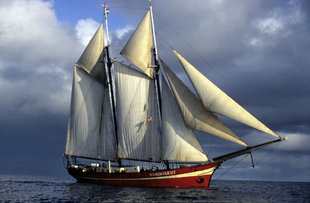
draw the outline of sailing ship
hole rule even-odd
[[[109,48],[110,47],[107,18],[108,9],[104,3],[105,26],[108,45],[104,46],[104,35],[103,24],[101,24],[76,64],[73,67],[73,79],[70,112],[65,155],[68,173],[81,182],[123,186],[154,187],[209,187],[211,177],[215,170],[225,161],[248,153],[271,144],[285,140],[267,127],[237,103],[208,79],[175,50],[173,51],[190,80],[198,96],[192,92],[166,64],[158,57],[151,1],[146,14],[120,53],[136,67],[135,69],[110,57]],[[206,155],[193,132],[193,130],[219,137],[240,145],[245,148],[234,152],[210,159]],[[218,118],[217,114],[240,122],[276,137],[271,141],[250,147],[242,140]]]

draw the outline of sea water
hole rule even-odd
[[[119,187],[80,183],[76,183],[74,179],[68,176],[64,177],[23,176],[0,175],[0,202],[79,202],[310,202],[310,183],[304,182],[282,182],[260,181],[243,181],[219,180],[211,182],[211,189],[193,189],[171,188],[149,188]]]

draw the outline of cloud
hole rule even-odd
[[[100,24],[100,23],[91,18],[86,18],[88,19],[80,19],[77,23],[75,27],[76,34],[81,44],[85,47],[86,47],[90,40],[91,39],[98,28]],[[112,46],[114,46],[120,42],[118,41],[123,41],[125,37],[130,35],[131,33],[135,28],[131,25],[126,25],[125,27],[110,31],[110,43],[113,44],[114,42],[117,43]],[[104,36],[105,44],[107,44],[107,41],[106,32],[104,29]]]
[[[86,18],[88,19],[82,19],[78,21],[75,27],[76,32],[80,42],[86,47],[86,46],[90,40],[93,36],[95,32],[98,28],[100,24],[96,21],[90,18]]]
[[[0,1],[0,92],[1,96],[0,103],[0,113],[1,140],[0,145],[1,151],[0,159],[5,160],[1,165],[1,173],[36,173],[35,167],[28,164],[34,162],[38,165],[44,163],[44,159],[50,160],[43,165],[51,167],[55,166],[60,168],[61,162],[57,163],[62,154],[54,149],[64,149],[66,119],[68,115],[72,78],[72,65],[82,51],[83,46],[80,45],[74,29],[62,24],[57,20],[51,1],[29,0],[13,0],[11,1]],[[13,161],[17,166],[15,171],[12,165]]]
[[[279,20],[274,18],[266,18],[268,19],[261,20],[259,21],[257,26],[259,30],[263,33],[270,34],[275,34],[283,29],[284,26],[283,25],[282,21]]]
[[[118,28],[115,32],[116,36],[118,39],[122,39],[123,38],[126,33],[127,35],[127,33],[132,31],[136,29],[131,25],[126,25],[126,27],[119,29]]]
[[[294,133],[280,132],[279,134],[284,137],[286,137],[289,139],[283,143],[283,144],[279,146],[279,149],[288,151],[292,151],[296,150],[301,151],[306,151],[310,152],[309,145],[309,134],[300,133],[296,132]]]
[[[72,50],[71,49],[74,45],[75,41],[70,28],[64,26],[58,22],[52,9],[52,3],[48,1],[44,2],[36,0],[27,1],[21,0],[15,0],[11,1],[1,1],[1,16],[0,20],[1,24],[1,40],[0,44],[1,48],[1,62],[11,62],[12,65],[16,61],[21,61],[33,65],[40,65],[55,61],[57,60],[62,62],[67,61],[68,57],[71,57]],[[36,50],[35,54],[32,50]]]
[[[78,44],[74,31],[58,22],[52,7],[52,3],[48,1],[43,2],[38,0],[33,0],[29,1],[23,0],[13,0],[11,1],[1,1],[0,14],[0,21],[1,25],[0,32],[0,65],[0,84],[1,82],[0,93],[7,98],[0,101],[1,105],[6,107],[2,111],[14,111],[29,114],[39,114],[41,111],[54,113],[65,112],[68,105],[70,90],[71,71],[72,63],[82,49]]]

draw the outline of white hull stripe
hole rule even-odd
[[[167,176],[150,177],[146,178],[102,178],[84,177],[78,177],[76,178],[85,179],[102,180],[115,180],[119,181],[124,180],[124,181],[133,180],[149,180],[164,179],[168,179],[183,178],[197,176],[211,175],[214,171],[216,168],[217,167],[213,167],[211,168],[199,171],[192,172],[180,174]]]

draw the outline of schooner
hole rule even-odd
[[[79,59],[73,67],[73,77],[71,101],[65,156],[67,161],[67,170],[77,181],[111,185],[149,187],[209,187],[210,180],[212,175],[222,162],[274,143],[285,140],[267,127],[220,89],[193,66],[177,50],[173,51],[190,80],[198,96],[192,92],[166,64],[158,57],[151,1],[149,9],[140,23],[120,53],[140,70],[135,69],[110,57],[109,48],[109,38],[107,18],[108,9],[104,3],[104,12],[106,27],[107,44],[105,47],[103,24],[101,24]],[[241,150],[213,158],[208,158],[194,134],[193,130],[219,137],[243,146]],[[216,114],[238,121],[275,137],[275,140],[250,147],[219,119]]]

